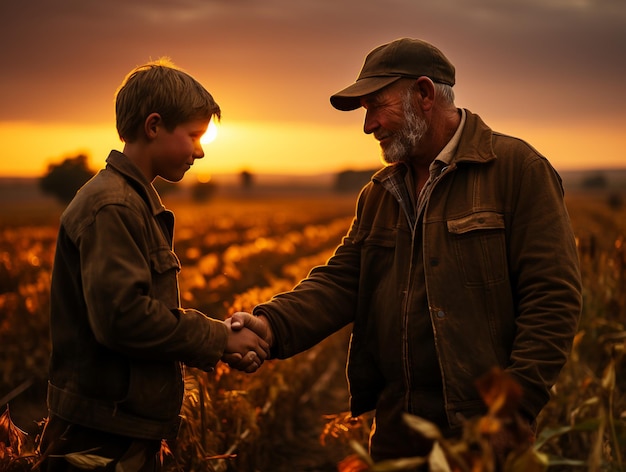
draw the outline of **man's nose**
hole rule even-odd
[[[364,121],[363,130],[365,134],[372,134],[379,126],[379,124],[374,115],[370,110],[367,110],[365,116]]]

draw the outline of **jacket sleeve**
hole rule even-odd
[[[312,269],[308,276],[290,291],[276,295],[269,301],[255,307],[253,314],[266,316],[271,326],[274,339],[271,353],[272,357],[287,358],[312,347],[328,336],[354,321],[357,305],[360,270],[360,247],[353,242],[357,231],[359,209],[357,215],[353,220],[349,231],[326,264]],[[362,207],[360,198],[358,208]]]
[[[518,184],[509,234],[509,261],[513,293],[516,301],[516,332],[509,363],[508,370],[524,389],[522,410],[531,418],[535,418],[549,399],[549,391],[567,360],[578,325],[582,306],[581,281],[577,249],[569,217],[564,202],[560,177],[543,157],[538,156],[527,161]]]
[[[113,350],[139,358],[161,360],[176,360],[209,371],[221,357],[227,341],[227,328],[221,321],[212,319],[195,310],[183,310],[178,306],[177,263],[167,264],[168,260],[178,261],[173,255],[158,268],[167,279],[168,304],[164,302],[164,297],[154,293],[153,249],[148,245],[143,218],[125,205],[105,205],[94,218],[92,224],[85,228],[76,240],[80,251],[83,289],[91,328],[98,342]]]

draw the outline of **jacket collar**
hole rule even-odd
[[[493,148],[493,132],[491,128],[485,124],[483,120],[476,114],[472,113],[466,109],[466,121],[456,153],[453,159],[454,165],[461,162],[478,163],[487,163],[497,158]]]
[[[116,150],[112,150],[106,160],[107,167],[111,168],[120,173],[141,196],[150,207],[153,214],[154,215],[167,211],[153,185],[146,178],[136,165],[124,154]]]

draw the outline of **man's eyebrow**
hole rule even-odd
[[[363,103],[369,105],[369,106],[382,104],[381,103],[383,102],[382,97],[383,99],[381,92],[376,92],[378,93],[371,94],[364,97],[363,98]]]

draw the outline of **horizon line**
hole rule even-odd
[[[239,176],[244,172],[248,172],[254,176],[279,177],[318,177],[338,174],[345,172],[374,172],[385,166],[381,166],[368,168],[349,168],[316,172],[302,172],[255,171],[248,169],[243,169],[235,171],[210,173],[211,178],[218,176]],[[626,163],[620,166],[614,165],[591,167],[566,167],[556,168],[557,172],[598,172],[621,171],[626,171]],[[6,180],[29,179],[35,179],[45,175],[45,172],[41,174],[29,174],[25,175],[17,174],[4,174],[0,173],[0,179]],[[192,171],[186,174],[184,178],[194,176],[198,177],[200,175]],[[98,169],[97,172],[103,169]]]

